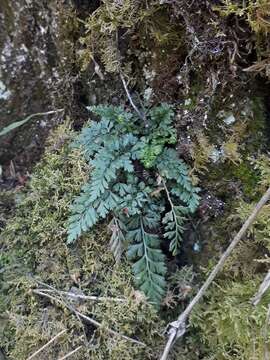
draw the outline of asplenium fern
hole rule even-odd
[[[82,149],[91,169],[89,180],[82,188],[82,192],[74,201],[71,207],[71,214],[68,224],[68,242],[72,243],[84,232],[91,228],[101,220],[110,217],[111,221],[109,227],[112,233],[110,245],[116,260],[119,261],[123,251],[127,248],[127,254],[132,264],[136,284],[152,302],[159,304],[164,294],[166,286],[165,277],[166,272],[165,257],[161,249],[161,242],[170,241],[169,247],[174,256],[180,249],[186,216],[196,210],[199,200],[198,193],[199,189],[193,186],[188,173],[188,167],[178,156],[177,152],[170,146],[176,142],[176,132],[173,126],[173,112],[170,106],[163,104],[152,109],[147,116],[147,126],[134,114],[127,111],[120,107],[106,106],[90,107],[91,111],[100,117],[99,122],[91,122],[83,129],[73,145]]]

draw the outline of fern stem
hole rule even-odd
[[[162,181],[163,186],[167,196],[167,198],[171,207],[171,208],[173,215],[176,228],[177,229],[182,227],[178,224],[177,217],[177,216],[175,212],[175,207],[171,199],[171,197],[168,189],[166,183],[163,178],[159,175]]]
[[[166,183],[161,175],[158,176],[160,177],[165,191],[167,196],[167,198],[170,204],[172,210],[173,212],[174,206],[174,205],[171,199],[168,189],[166,185]]]
[[[147,273],[149,274],[149,278],[151,278],[150,275],[151,271],[149,267],[149,261],[150,261],[147,255],[148,246],[147,246],[145,238],[145,233],[142,217],[140,217],[140,224],[142,233],[142,237],[145,250],[146,263],[147,269]]]

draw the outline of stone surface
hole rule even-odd
[[[0,5],[0,121],[0,129],[31,114],[55,109],[57,105],[55,94],[55,85],[59,80],[58,66],[59,62],[59,55],[56,47],[58,34],[57,21],[57,8],[51,1],[39,2],[27,0],[4,1]],[[0,165],[8,165],[12,159],[15,165],[19,167],[31,162],[34,155],[42,145],[47,132],[44,127],[49,129],[57,118],[46,117],[33,120],[22,127],[15,130],[0,139]],[[40,128],[41,120],[44,125]]]

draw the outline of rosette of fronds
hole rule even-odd
[[[71,206],[71,215],[68,222],[68,242],[72,243],[85,232],[104,219],[110,219],[109,228],[112,234],[110,242],[110,246],[117,262],[120,261],[122,253],[127,249],[127,254],[132,264],[136,284],[146,295],[150,301],[159,304],[165,292],[166,284],[165,277],[166,271],[165,256],[161,249],[161,242],[170,241],[169,247],[174,256],[180,251],[186,217],[195,211],[199,203],[198,189],[192,185],[185,162],[179,158],[172,146],[176,141],[176,133],[173,123],[173,111],[166,103],[152,109],[147,116],[147,126],[134,114],[120,107],[108,106],[99,106],[88,108],[95,114],[101,119],[97,122],[90,121],[77,138],[72,146],[81,148],[91,170],[88,182],[82,186],[82,190]]]

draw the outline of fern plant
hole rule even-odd
[[[176,150],[170,146],[176,142],[176,131],[173,126],[173,110],[169,105],[163,104],[152,109],[147,116],[147,126],[134,114],[120,107],[108,106],[98,106],[88,108],[101,119],[97,122],[89,122],[71,146],[81,148],[91,168],[91,175],[88,182],[82,187],[82,192],[74,201],[71,207],[71,215],[68,222],[68,243],[72,243],[83,233],[103,219],[112,218],[109,227],[112,233],[110,245],[116,260],[119,261],[124,250],[127,249],[127,255],[132,264],[136,284],[146,295],[149,301],[159,304],[165,292],[166,284],[165,278],[166,270],[165,256],[161,249],[161,243],[167,239],[170,243],[169,247],[174,256],[179,252],[184,228],[184,223],[188,214],[192,213],[196,210],[199,201],[198,188],[193,186],[188,173],[188,167],[178,156]]]

